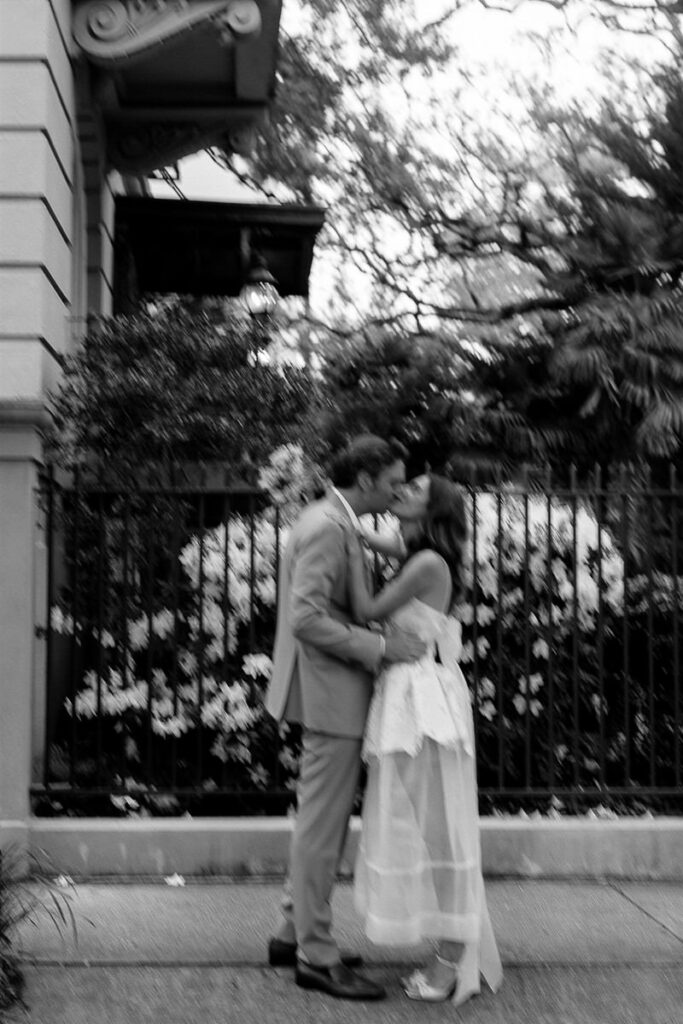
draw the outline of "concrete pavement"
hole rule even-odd
[[[297,989],[291,970],[268,968],[264,951],[278,913],[279,881],[187,879],[184,886],[171,887],[158,880],[79,882],[71,900],[79,931],[77,946],[69,934],[62,939],[47,916],[41,916],[37,925],[24,924],[18,937],[27,983],[28,1019],[32,1024],[238,1024],[310,1024],[351,1022],[383,1024],[450,1019],[481,1024],[683,1024],[683,884],[676,882],[610,882],[533,880],[491,880],[487,886],[489,905],[506,971],[504,986],[496,996],[486,992],[456,1012],[446,1006],[415,1005],[404,997],[395,979],[405,965],[419,962],[423,949],[376,949],[364,939],[354,913],[349,882],[338,885],[334,901],[336,930],[342,944],[364,953],[368,974],[388,985],[388,998],[380,1003],[352,1003]],[[27,1020],[20,1010],[15,1020]]]

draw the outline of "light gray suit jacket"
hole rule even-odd
[[[358,738],[362,736],[372,693],[373,677],[379,665],[381,643],[377,633],[352,624],[347,592],[348,557],[347,538],[354,531],[348,515],[333,494],[305,508],[293,527],[281,562],[277,624],[273,660],[273,672],[266,696],[266,709],[277,719],[301,723],[309,729],[334,735]]]

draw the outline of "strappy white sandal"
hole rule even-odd
[[[437,954],[437,961],[453,970],[453,978],[444,986],[434,986],[428,979],[423,970],[419,969],[413,972],[409,977],[400,979],[405,995],[412,1000],[434,1003],[451,1001],[455,1007],[462,1005],[472,997],[480,992],[480,987],[476,945],[472,944],[466,948],[460,960],[456,963],[445,959]]]

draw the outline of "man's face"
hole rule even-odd
[[[402,460],[397,460],[379,473],[371,482],[371,487],[366,493],[368,504],[367,512],[378,513],[383,513],[401,496],[405,480],[405,466]]]

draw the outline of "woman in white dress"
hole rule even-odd
[[[449,614],[460,588],[463,548],[468,533],[463,493],[450,480],[427,473],[408,483],[403,498],[391,509],[401,522],[407,556],[399,572],[375,598],[368,593],[362,547],[356,543],[351,550],[351,601],[358,622],[380,620],[417,633],[428,642],[428,654],[416,663],[388,666],[379,675],[369,713],[363,748],[368,773],[363,812],[363,826],[355,872],[355,901],[369,939],[380,945],[412,945],[428,939],[437,943],[432,961],[400,981],[408,998],[432,1002],[451,1000],[457,1006],[480,991],[481,975],[495,992],[502,982],[502,967],[488,913],[481,870],[473,722],[469,691],[458,664],[461,624]],[[366,543],[377,551],[383,543],[367,534]]]

